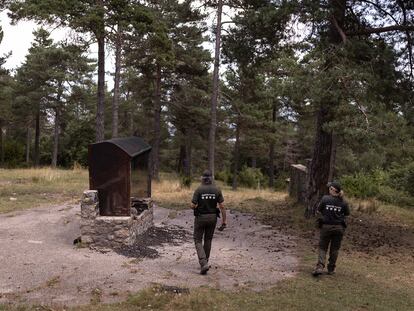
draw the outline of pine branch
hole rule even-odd
[[[351,36],[366,35],[383,33],[387,32],[398,31],[414,31],[414,25],[393,25],[389,26],[373,28],[367,28],[356,31],[346,33],[347,36]]]
[[[399,25],[398,21],[395,19],[393,15],[375,3],[371,1],[367,0],[362,0],[360,1],[371,5],[378,9],[378,10],[382,12],[392,19],[395,23],[397,25]]]
[[[331,19],[333,24],[337,30],[340,35],[343,42],[344,43],[346,43],[347,39],[346,35],[343,30],[339,25],[336,18],[332,14]]]

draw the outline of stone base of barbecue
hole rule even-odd
[[[81,206],[81,237],[82,243],[88,244],[92,248],[118,248],[125,245],[132,245],[136,240],[137,236],[143,233],[153,226],[153,206],[151,198],[139,199],[134,198],[134,204],[139,200],[140,211],[139,215],[136,208],[131,208],[131,216],[127,217],[123,216],[99,216],[99,209],[98,192],[95,190],[84,191]]]

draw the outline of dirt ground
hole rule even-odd
[[[274,230],[269,226],[261,224],[250,215],[238,212],[228,211],[228,228],[222,232],[216,231],[210,260],[212,267],[206,276],[200,275],[192,238],[193,220],[192,211],[174,211],[155,206],[154,215],[155,228],[143,237],[145,249],[137,248],[119,253],[113,252],[102,253],[73,245],[73,240],[79,236],[80,205],[67,204],[0,215],[0,304],[7,302],[52,305],[72,305],[87,304],[92,301],[111,302],[125,299],[129,292],[135,292],[154,283],[183,288],[206,286],[223,289],[238,289],[243,287],[255,290],[267,288],[281,279],[293,276],[297,268],[298,261],[295,255],[296,245],[293,237]]]

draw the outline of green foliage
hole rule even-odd
[[[25,158],[25,150],[24,145],[22,145],[19,141],[15,140],[6,140],[4,151],[5,155],[5,162],[9,168],[13,168],[21,166],[21,163],[24,162]]]
[[[259,189],[265,187],[266,185],[266,179],[265,177],[259,168],[255,168],[244,166],[243,167],[241,171],[240,171],[238,176],[238,180],[241,186],[243,186],[251,188],[255,188]]]
[[[391,186],[398,190],[407,192],[414,197],[414,161],[405,165],[401,165],[394,168],[390,170],[389,182],[389,186]]]
[[[185,187],[186,188],[190,188],[192,183],[192,179],[191,176],[187,176],[183,175],[184,176],[181,176],[180,180],[181,186]]]
[[[414,197],[409,195],[407,192],[401,191],[389,186],[385,185],[381,185],[379,188],[379,192],[377,196],[377,200],[378,199],[381,201],[399,206],[413,207],[414,205]]]
[[[374,174],[367,173],[363,172],[358,172],[352,175],[346,175],[341,177],[341,182],[343,186],[345,192],[351,196],[359,198],[367,198],[374,197],[379,194],[379,184],[378,180]]]
[[[414,196],[412,192],[412,184],[411,182],[414,170],[414,165],[411,163],[403,167],[400,166],[388,171],[377,169],[371,172],[360,172],[350,175],[345,175],[340,178],[345,192],[349,195],[354,197],[366,199],[367,198],[376,198],[384,202],[404,206],[414,206]]]
[[[221,171],[217,171],[215,174],[215,179],[223,182],[228,185],[230,185],[232,181],[232,175],[230,171],[231,170],[223,170]]]
[[[277,190],[283,191],[287,189],[288,184],[287,183],[287,179],[289,176],[290,175],[286,172],[284,172],[282,171],[277,177],[274,181],[274,189]]]
[[[60,156],[60,161],[61,165],[67,167],[71,167],[75,162],[86,168],[88,164],[88,156],[88,145],[94,142],[94,137],[93,124],[92,120],[79,120],[73,122],[68,126],[66,135],[62,141],[62,146]]]

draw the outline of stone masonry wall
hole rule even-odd
[[[84,192],[81,205],[81,238],[84,243],[96,248],[117,248],[126,245],[130,245],[134,243],[138,235],[143,233],[153,225],[153,207],[151,199],[145,199],[141,200],[149,207],[138,215],[132,208],[131,216],[99,216],[99,209],[98,192],[95,190],[88,190]]]

